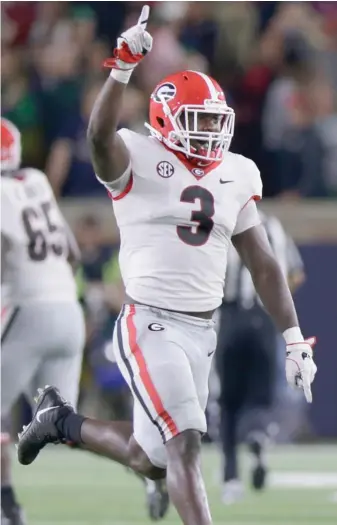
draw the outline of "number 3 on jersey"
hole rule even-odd
[[[199,224],[196,227],[192,226],[177,226],[177,233],[180,239],[187,244],[193,246],[201,246],[207,242],[214,225],[212,218],[214,214],[214,199],[212,194],[207,190],[199,186],[190,186],[183,190],[180,200],[181,202],[194,203],[199,200],[201,209],[192,211],[190,220]]]

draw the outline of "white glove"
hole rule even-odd
[[[114,57],[106,60],[103,66],[110,68],[125,71],[132,71],[139,63],[143,59],[147,52],[151,51],[152,47],[153,38],[146,30],[150,9],[148,5],[144,5],[141,12],[137,25],[130,28],[121,34],[117,41],[117,46],[114,50]]]
[[[317,368],[313,360],[313,352],[312,348],[316,341],[315,337],[311,337],[302,342],[289,344],[286,347],[286,377],[288,382],[291,386],[303,389],[305,397],[308,403],[312,403],[311,383],[313,382],[317,369]]]

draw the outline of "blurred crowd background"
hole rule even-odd
[[[163,76],[182,69],[196,69],[214,76],[225,90],[228,104],[234,108],[236,115],[235,134],[231,149],[253,159],[261,170],[265,195],[273,203],[305,203],[311,198],[308,219],[313,216],[316,199],[328,199],[337,206],[337,68],[337,2],[204,2],[150,2],[151,14],[148,29],[154,38],[154,48],[134,73],[125,96],[120,125],[144,133],[149,95]],[[40,168],[45,172],[63,206],[72,198],[68,211],[80,210],[73,225],[82,253],[82,263],[77,276],[79,293],[87,315],[87,350],[84,364],[80,404],[85,405],[87,413],[122,417],[130,408],[129,396],[115,365],[108,363],[105,357],[106,345],[110,344],[112,328],[122,303],[123,291],[118,264],[118,235],[112,226],[108,241],[103,231],[97,200],[90,206],[81,200],[104,198],[105,205],[110,206],[103,187],[98,183],[93,173],[86,141],[86,128],[93,103],[107,75],[102,66],[103,60],[111,55],[116,39],[122,30],[136,23],[142,3],[138,2],[7,2],[2,2],[2,114],[16,124],[23,135],[23,164]],[[334,324],[330,314],[337,306],[334,297],[337,284],[333,277],[337,264],[336,241],[329,247],[311,244],[301,248],[308,279],[298,299],[305,329],[323,333],[323,345],[330,351]],[[318,409],[310,427],[298,412],[292,412],[293,422],[288,421],[291,428],[300,427],[304,434],[320,433],[324,435],[337,435],[337,406],[328,414]],[[317,380],[317,397],[324,403],[336,394],[337,362],[318,356],[321,375]],[[322,319],[316,320],[317,300],[329,313]],[[302,398],[289,394],[282,404],[298,403],[303,408]],[[324,238],[333,234],[322,228],[319,235]],[[109,221],[113,218],[109,207]]]
[[[219,80],[227,95],[227,101],[236,111],[236,130],[232,149],[252,158],[261,169],[265,196],[288,198],[337,197],[337,118],[335,102],[337,87],[337,2],[199,2],[148,2],[152,9],[148,29],[154,36],[154,49],[134,74],[125,99],[121,125],[141,132],[147,116],[148,97],[156,84],[163,76],[184,68],[195,69],[211,74]],[[23,134],[25,163],[45,169],[57,195],[67,197],[96,196],[105,191],[93,178],[85,138],[86,126],[93,102],[107,74],[101,67],[103,60],[110,55],[118,34],[137,20],[140,8],[139,2],[2,2],[2,113],[15,123]]]

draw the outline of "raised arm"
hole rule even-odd
[[[90,118],[87,135],[90,149],[92,162],[96,173],[100,179],[106,182],[111,182],[119,178],[127,169],[130,162],[128,151],[123,141],[117,134],[117,128],[119,120],[119,116],[123,95],[126,85],[109,77],[103,87],[94,105]]]
[[[117,180],[127,171],[130,164],[129,153],[123,141],[117,133],[117,129],[124,91],[134,69],[152,47],[152,37],[145,31],[149,13],[149,6],[144,6],[137,24],[126,31],[118,39],[116,48],[114,52],[114,58],[106,60],[104,65],[112,70],[110,75],[103,87],[94,105],[90,119],[87,134],[93,165],[96,173],[103,182],[113,182]]]

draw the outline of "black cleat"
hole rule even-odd
[[[256,465],[256,466],[252,471],[252,485],[255,490],[263,490],[265,486],[266,481],[267,471],[266,467],[262,464],[258,465]]]
[[[153,521],[157,521],[163,518],[166,514],[168,510],[169,506],[169,498],[166,485],[166,480],[164,479],[154,481],[147,479],[146,480],[147,505],[149,516]]]
[[[267,470],[265,463],[264,453],[267,440],[267,435],[263,433],[253,433],[249,441],[249,449],[253,456],[254,460],[254,466],[251,472],[251,479],[252,487],[256,490],[263,490],[266,484]]]
[[[38,396],[35,400],[37,404],[36,410],[32,420],[28,426],[24,427],[22,433],[18,434],[19,440],[17,446],[18,459],[21,464],[26,465],[31,464],[36,458],[40,451],[49,443],[59,444],[64,441],[57,428],[56,423],[59,419],[74,411],[73,407],[62,398],[57,388],[51,386],[47,386],[43,389],[38,389]]]
[[[23,511],[21,507],[17,505],[15,505],[6,513],[2,508],[1,513],[1,525],[27,525],[27,524]]]

